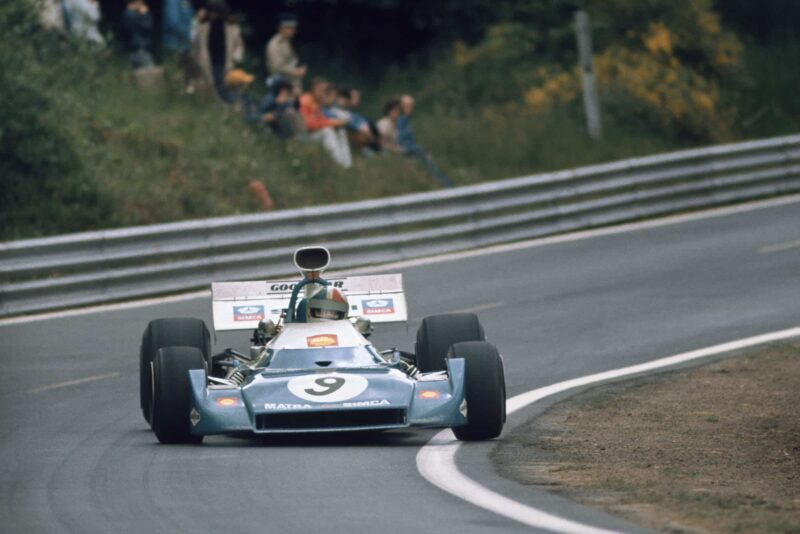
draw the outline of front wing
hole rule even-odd
[[[204,370],[190,370],[192,405],[189,415],[194,435],[245,433],[283,433],[373,430],[412,427],[456,427],[467,423],[464,390],[464,359],[447,359],[447,372],[423,374],[418,380],[409,380],[409,391],[404,394],[397,391],[387,392],[380,384],[347,401],[317,405],[292,397],[270,402],[254,401],[240,388],[222,388],[208,387]]]

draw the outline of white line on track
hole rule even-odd
[[[493,309],[499,308],[505,306],[505,302],[501,301],[499,302],[495,302],[478,305],[471,307],[464,308],[450,311],[445,313],[476,313],[480,311],[487,311]]]
[[[776,252],[780,252],[797,248],[800,248],[800,240],[789,242],[779,243],[763,247],[764,248],[759,249],[759,253],[763,254]]]
[[[778,198],[752,202],[738,205],[664,217],[650,220],[564,234],[492,246],[465,251],[438,255],[434,257],[406,260],[356,269],[348,270],[346,274],[352,275],[374,273],[383,271],[459,260],[471,257],[501,253],[549,245],[670,225],[739,213],[800,202],[800,195],[791,195]],[[158,297],[113,304],[107,304],[68,310],[0,319],[0,326],[112,311],[197,299],[210,296],[210,291],[204,290],[177,295]],[[330,275],[342,274],[334,270]]]
[[[72,386],[114,377],[120,376],[120,372],[113,372],[111,373],[101,374],[63,382],[41,386],[29,390],[30,393],[36,393]]]
[[[416,461],[418,470],[426,480],[443,490],[472,504],[531,527],[566,534],[609,534],[611,531],[584,524],[557,516],[531,506],[524,504],[492,491],[466,476],[458,469],[455,459],[462,442],[456,441],[450,429],[436,434],[417,454]],[[661,369],[695,360],[776,341],[800,337],[800,326],[789,329],[741,339],[635,365],[568,380],[526,392],[507,400],[507,411],[509,415],[550,396],[576,388],[637,374]]]

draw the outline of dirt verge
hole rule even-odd
[[[542,416],[514,431],[493,451],[492,458],[501,474],[525,484],[542,485],[588,505],[602,508],[644,526],[667,532],[741,532],[800,533],[800,343],[781,343],[698,368],[600,386],[552,407]]]

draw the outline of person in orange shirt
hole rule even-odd
[[[343,119],[330,119],[323,114],[322,109],[326,102],[326,97],[330,92],[330,84],[322,78],[316,78],[311,81],[309,92],[303,94],[299,99],[300,113],[305,123],[307,131],[307,139],[321,143],[323,147],[331,156],[336,163],[346,168],[352,167],[352,158],[345,128],[347,121]]]

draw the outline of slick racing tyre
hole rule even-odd
[[[159,349],[154,360],[154,382],[152,404],[152,428],[160,443],[199,443],[203,437],[191,435],[190,411],[191,407],[191,394],[189,370],[205,368],[205,359],[199,349],[191,347],[170,347]]]
[[[446,369],[445,359],[449,348],[455,343],[471,341],[485,341],[484,330],[475,314],[467,313],[454,313],[431,316],[424,318],[418,330],[415,348],[417,368],[422,372],[442,371]]]
[[[140,350],[140,405],[146,422],[151,423],[151,408],[152,390],[151,365],[158,350],[165,347],[183,346],[197,348],[201,353],[206,361],[210,358],[211,343],[209,330],[202,320],[194,318],[168,318],[152,320],[148,325],[143,334]]]
[[[459,440],[466,441],[491,439],[500,435],[506,418],[506,405],[505,384],[502,359],[494,346],[486,342],[464,342],[453,344],[448,354],[448,358],[463,358],[465,362],[465,397],[468,423],[463,426],[453,427],[452,431]]]

